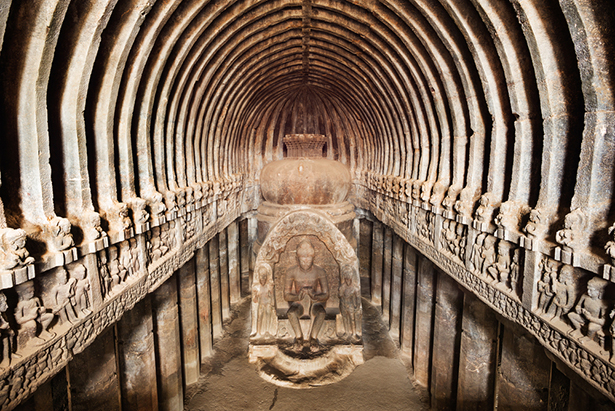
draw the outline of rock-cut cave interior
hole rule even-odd
[[[0,0],[0,409],[25,411],[368,410],[615,410],[615,2],[601,0]]]

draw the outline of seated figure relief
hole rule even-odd
[[[326,313],[323,305],[329,297],[329,288],[326,273],[322,268],[314,264],[315,251],[313,246],[309,240],[304,240],[298,246],[296,251],[297,265],[290,267],[285,274],[284,283],[284,299],[289,302],[289,308],[287,314],[295,335],[295,341],[297,348],[301,347],[307,342],[312,350],[318,350],[318,341],[317,337],[323,325]],[[304,314],[311,315],[311,328],[306,342],[299,322],[299,320]]]

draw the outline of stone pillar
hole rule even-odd
[[[415,322],[416,287],[417,275],[416,271],[417,257],[417,253],[409,244],[405,244],[404,250],[403,273],[403,295],[401,319],[401,351],[406,355],[413,357],[413,352],[414,328]]]
[[[373,229],[372,253],[371,266],[371,274],[372,278],[371,285],[371,301],[380,311],[382,308],[382,275],[383,265],[384,243],[384,232],[383,225],[378,222],[373,222]]]
[[[395,235],[393,241],[391,279],[391,293],[390,316],[390,333],[394,340],[399,342],[400,336],[401,307],[402,291],[402,271],[404,248],[404,241],[399,236]]]
[[[114,327],[110,327],[97,337],[94,342],[81,353],[74,357],[67,367],[71,398],[71,410],[76,411],[93,411],[120,410],[120,393],[116,363]]]
[[[122,410],[146,411],[158,409],[157,392],[156,367],[154,349],[153,327],[151,301],[148,294],[144,299],[137,303],[133,309],[125,313],[122,318],[117,324],[118,348]]]
[[[253,216],[248,218],[248,236],[250,247],[250,262],[249,269],[251,274],[253,271],[256,258],[256,254],[253,251],[253,246],[257,239],[257,218]],[[248,293],[251,293],[252,282],[249,283]]]
[[[534,410],[546,410],[548,402],[549,376],[551,366],[550,361],[546,356],[543,347],[535,341],[534,337],[529,334],[521,327],[515,326],[513,332],[512,326],[505,325],[501,340],[501,359],[497,374],[496,389],[496,406],[498,410],[517,410],[521,409]]]
[[[211,312],[210,266],[209,263],[209,254],[206,246],[196,251],[196,286],[198,306],[199,324],[199,332],[201,363],[213,354],[213,336]]]
[[[241,292],[242,296],[246,296],[250,294],[250,244],[248,236],[248,220],[245,219],[239,222],[239,231],[240,253],[241,288]]]
[[[54,405],[52,389],[52,385],[51,381],[48,381],[42,385],[26,400],[20,403],[17,407],[12,410],[16,411],[54,411]]]
[[[457,396],[457,410],[461,411],[480,410],[493,410],[494,402],[494,395],[495,373],[497,353],[498,322],[493,311],[472,294],[466,292],[464,299],[459,366],[459,372]]]
[[[222,336],[222,312],[220,296],[220,285],[219,262],[219,256],[218,237],[217,235],[212,238],[208,244],[209,252],[210,279],[211,293],[211,309],[213,336],[214,340]]]
[[[228,254],[227,232],[225,228],[218,234],[219,240],[219,250],[220,290],[221,296],[222,318],[224,322],[230,318],[230,302],[229,287]]]
[[[432,361],[431,390],[432,408],[438,410],[446,410],[455,409],[459,356],[459,346],[461,331],[461,327],[463,299],[463,293],[451,277],[437,269],[436,303],[435,310]]]
[[[168,411],[183,410],[183,399],[181,342],[179,322],[179,316],[177,282],[176,278],[172,277],[165,282],[153,293],[153,297],[154,329],[156,340],[156,352],[158,384],[158,401],[159,411]]]
[[[571,383],[568,377],[559,370],[553,361],[551,364],[551,371],[549,393],[549,397],[548,410],[569,410],[570,389]]]
[[[394,233],[389,227],[385,227],[384,234],[383,272],[382,277],[382,317],[384,322],[389,326],[390,310],[391,282],[392,252],[393,237]]]
[[[361,295],[366,298],[371,298],[370,274],[372,245],[372,223],[365,218],[360,220],[359,237],[359,251],[358,255],[359,263],[359,269],[361,285]]]
[[[240,279],[239,240],[239,231],[237,223],[233,222],[227,227],[228,241],[228,263],[229,283],[230,301],[231,305],[237,304],[241,298],[240,286],[241,288]]]
[[[178,273],[180,312],[183,358],[184,380],[186,386],[192,385],[198,381],[200,360],[199,351],[198,318],[196,291],[195,259],[193,258],[179,269]]]
[[[431,358],[432,324],[433,318],[435,281],[433,264],[426,258],[420,255],[418,268],[417,295],[414,353],[414,375],[417,383],[424,387],[428,387],[429,381],[429,373]]]
[[[585,411],[589,410],[594,411],[612,411],[615,407],[611,401],[596,390],[583,380],[579,381],[580,386],[575,382],[576,378],[570,382],[570,388],[568,406],[568,411]]]

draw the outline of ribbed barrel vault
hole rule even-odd
[[[557,225],[545,236],[552,241],[567,212],[581,208],[588,223],[597,225],[599,237],[604,237],[613,214],[611,204],[613,181],[613,8],[609,1],[448,0],[376,1],[155,1],[131,0],[87,2],[50,0],[30,2],[4,2],[0,16],[3,123],[2,195],[10,225],[45,224],[58,213],[77,225],[84,210],[95,210],[111,221],[117,201],[131,203],[136,196],[151,200],[155,194],[243,172],[247,184],[256,184],[262,164],[283,157],[282,136],[287,133],[314,132],[328,135],[327,156],[348,164],[359,180],[366,172],[420,181],[436,206],[450,196],[451,211],[471,215],[478,196],[487,192],[494,208],[507,201],[514,210],[537,208],[545,225]],[[584,238],[583,247],[590,246],[590,238]]]

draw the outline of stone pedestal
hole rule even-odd
[[[427,387],[429,382],[429,373],[431,358],[431,350],[434,298],[435,281],[434,268],[432,263],[427,258],[420,256],[419,259],[418,271],[416,317],[414,353],[414,375],[417,383],[423,387]]]
[[[151,299],[148,295],[131,310],[127,312],[117,324],[119,367],[120,365],[120,385],[123,410],[147,411],[158,409],[156,373],[156,366],[154,352],[154,344]]]
[[[381,310],[382,304],[382,283],[383,267],[384,245],[384,229],[382,224],[376,221],[373,225],[372,258],[371,261],[371,274],[372,278],[371,285],[371,300],[373,304]]]
[[[183,397],[181,343],[179,320],[177,284],[176,278],[172,277],[156,290],[153,295],[154,330],[156,338],[156,353],[158,384],[158,393],[159,411],[170,411],[183,410]]]
[[[201,362],[202,363],[213,354],[213,336],[211,312],[211,300],[210,277],[209,255],[207,247],[199,249],[196,253],[196,284],[198,307],[198,312],[199,334]]]
[[[194,257],[186,263],[178,272],[179,295],[183,359],[184,379],[186,386],[192,385],[198,381],[200,360],[199,350],[198,320],[196,290],[195,263]]]
[[[497,352],[498,323],[493,311],[470,293],[465,293],[464,299],[459,367],[459,377],[457,397],[457,410],[493,410],[495,375]]]
[[[405,244],[404,250],[403,273],[403,295],[401,315],[401,349],[404,354],[413,357],[413,349],[415,318],[416,290],[417,272],[417,253],[410,245]]]

